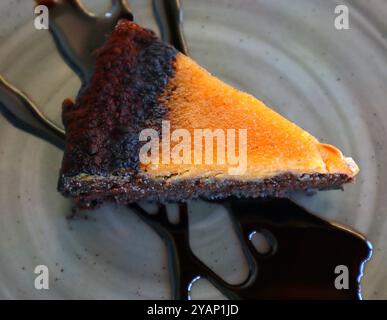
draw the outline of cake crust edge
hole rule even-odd
[[[140,177],[125,178],[121,177],[104,178],[94,177],[82,180],[76,177],[61,177],[58,188],[63,195],[74,199],[80,208],[92,208],[104,202],[114,202],[120,204],[128,204],[140,201],[173,202],[185,202],[189,200],[201,198],[212,200],[221,200],[231,196],[247,198],[278,197],[286,197],[289,193],[297,191],[311,192],[321,190],[341,189],[344,184],[352,182],[353,178],[345,174],[314,173],[310,174],[281,173],[273,177],[256,180],[239,181],[230,179],[206,178],[201,177],[185,179],[156,179]]]

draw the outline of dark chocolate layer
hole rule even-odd
[[[65,178],[61,180],[64,184],[61,186],[62,190],[66,190],[66,195],[71,196],[76,200],[81,207],[87,207],[102,201],[112,201],[123,204],[146,200],[166,202],[180,202],[201,197],[212,200],[224,199],[230,196],[243,197],[279,197],[286,196],[288,192],[299,191],[334,189],[339,189],[342,185],[351,181],[347,175],[341,174],[310,174],[296,175],[289,173],[284,173],[271,178],[253,181],[222,180],[206,178],[176,179],[178,180],[164,179],[154,180],[139,176],[132,179],[128,177],[95,178],[91,178],[87,180],[80,180],[72,178]]]
[[[62,165],[61,178],[75,176],[81,173],[103,176],[121,174],[130,175],[138,172],[139,158],[139,132],[145,128],[160,129],[161,121],[167,112],[167,108],[159,103],[158,97],[162,92],[170,77],[174,76],[174,63],[177,52],[174,48],[158,39],[153,32],[146,30],[127,20],[121,20],[112,33],[104,46],[96,52],[96,62],[95,71],[89,84],[81,90],[75,104],[68,100],[63,103],[63,120],[66,130],[66,143],[64,159]],[[65,185],[61,180],[59,186]]]

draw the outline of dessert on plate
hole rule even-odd
[[[281,196],[291,191],[314,189],[335,189],[353,180],[359,170],[352,158],[344,157],[340,150],[330,145],[320,143],[315,137],[274,111],[257,99],[228,85],[210,74],[191,59],[162,41],[152,32],[130,21],[121,20],[108,38],[104,46],[95,52],[96,62],[93,76],[87,84],[82,87],[75,102],[66,99],[63,104],[63,120],[66,131],[66,146],[59,181],[60,192],[75,199],[80,206],[92,206],[104,201],[115,201],[119,203],[129,203],[141,200],[168,201],[182,201],[199,197],[218,199],[230,196],[246,197]]]

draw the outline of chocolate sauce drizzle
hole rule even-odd
[[[133,20],[133,16],[127,3],[125,0],[112,0],[112,7],[110,11],[106,13],[104,17],[97,16],[92,13],[87,11],[78,0],[36,0],[37,4],[45,5],[49,8],[50,16],[50,30],[59,51],[66,62],[78,75],[83,82],[87,81],[93,73],[94,59],[93,52],[102,46],[106,39],[106,35],[111,32],[120,19],[124,19]]]
[[[153,8],[154,14],[157,20],[161,33],[162,38],[164,41],[174,45],[174,47],[184,54],[188,55],[188,47],[185,38],[183,30],[183,12],[181,8],[180,0],[153,0]]]
[[[198,259],[192,251],[189,244],[188,204],[180,204],[180,221],[176,224],[169,222],[165,205],[160,205],[157,213],[150,215],[137,204],[129,206],[165,240],[171,260],[172,294],[174,299],[190,299],[190,290],[194,282],[202,277],[208,280],[229,299],[315,299],[355,300],[361,298],[359,284],[366,260],[370,258],[372,248],[368,241],[361,235],[343,226],[330,223],[311,214],[301,207],[287,199],[266,199],[256,200],[230,198],[222,202],[228,209],[249,265],[249,274],[246,280],[238,285],[230,285]],[[349,271],[349,289],[338,290],[335,286],[335,279],[338,275],[334,272],[337,266],[346,266]],[[251,240],[255,232],[263,234],[270,245],[270,250],[263,254],[256,249]]]
[[[6,119],[16,127],[27,132],[47,141],[52,144],[61,149],[64,149],[64,139],[65,135],[64,130],[59,127],[45,116],[33,102],[22,92],[16,88],[0,76],[0,111]]]
[[[187,204],[180,204],[180,221],[176,224],[170,223],[167,216],[167,206],[160,204],[157,215],[150,215],[137,204],[128,206],[156,231],[166,243],[170,259],[172,290],[172,299],[190,299],[193,282],[201,278],[206,278],[227,297],[233,299],[361,299],[360,282],[365,264],[373,252],[370,243],[361,235],[343,226],[325,221],[308,212],[288,199],[244,200],[231,198],[221,202],[228,209],[249,265],[249,274],[246,280],[238,285],[230,285],[198,259],[192,251],[189,243],[188,210]],[[50,9],[50,29],[56,44],[64,59],[79,76],[84,85],[92,74],[94,61],[92,52],[104,42],[105,36],[121,18],[134,19],[125,0],[112,0],[113,8],[104,18],[95,16],[84,9],[77,0],[41,0],[37,3],[47,5]],[[0,77],[0,110],[12,124],[49,142],[60,148],[64,145],[64,132],[45,117],[33,103],[22,93]],[[182,23],[180,2],[176,0],[154,0],[153,6],[164,39],[170,42],[186,55],[188,51],[181,27]],[[337,266],[347,266],[349,273],[349,289],[336,290],[335,283]],[[254,246],[251,240],[255,232],[263,234],[271,246],[268,253],[262,254]]]

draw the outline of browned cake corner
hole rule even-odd
[[[344,184],[351,181],[358,171],[356,164],[349,158],[345,158],[337,148],[317,142],[314,137],[267,107],[260,101],[231,87],[214,77],[190,59],[159,39],[151,32],[130,21],[121,21],[109,37],[105,45],[96,52],[96,62],[94,75],[88,85],[81,89],[75,104],[67,100],[63,104],[63,120],[66,130],[66,147],[59,182],[59,191],[74,198],[79,204],[87,207],[106,200],[128,203],[140,200],[171,201],[181,201],[202,196],[211,199],[223,198],[231,195],[252,197],[265,196],[277,196],[295,190],[339,188]],[[182,128],[193,134],[195,129],[226,130],[233,128],[237,130],[246,130],[248,147],[246,153],[248,161],[245,173],[231,176],[226,165],[215,163],[198,165],[193,162],[146,164],[140,162],[140,148],[146,144],[138,139],[143,129],[153,129],[161,134],[163,121],[169,121],[171,131]]]

